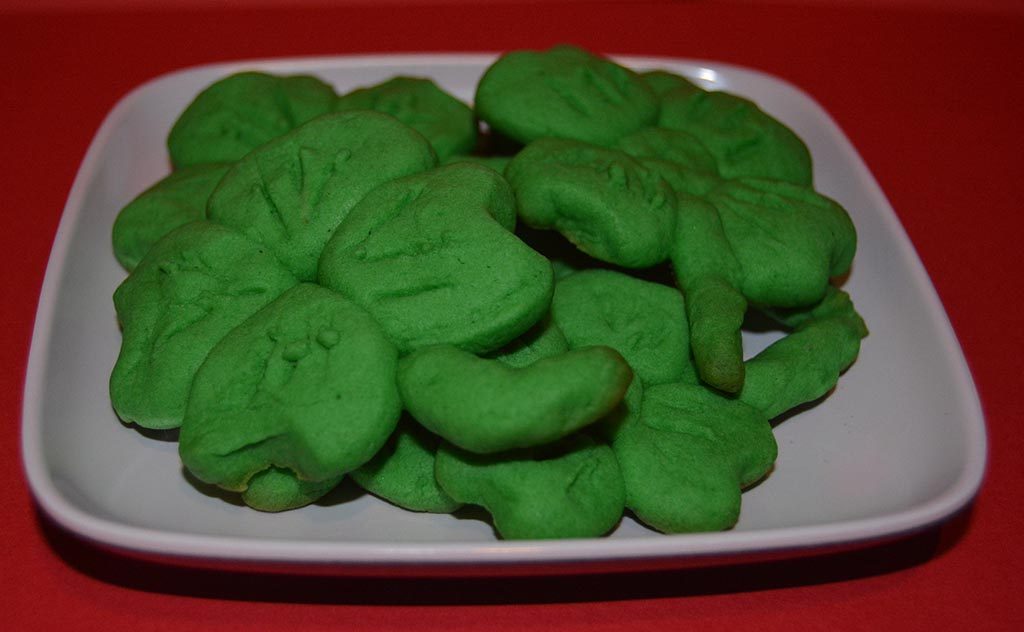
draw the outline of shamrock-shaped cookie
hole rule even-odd
[[[720,530],[731,527],[739,516],[742,489],[763,477],[774,463],[777,448],[768,419],[763,412],[745,403],[724,397],[700,385],[676,383],[645,388],[638,418],[620,424],[614,434],[612,445],[625,482],[627,507],[643,522],[661,531],[671,533]]]

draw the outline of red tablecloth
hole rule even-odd
[[[695,629],[1008,629],[1024,622],[1024,600],[1019,595],[1024,557],[1016,546],[1024,524],[1018,507],[1022,415],[1014,400],[1023,385],[1020,260],[1022,209],[1018,187],[1024,165],[1024,87],[1019,66],[1024,57],[1024,15],[1009,3],[987,2],[984,10],[954,10],[962,2],[921,2],[886,8],[879,2],[783,5],[679,2],[426,4],[306,8],[253,9],[50,11],[0,14],[2,133],[0,137],[0,204],[4,206],[0,274],[4,305],[0,339],[5,355],[0,402],[6,421],[0,428],[1,536],[5,546],[0,565],[0,626],[9,629],[203,630],[320,629],[570,630]],[[140,82],[182,66],[240,58],[398,51],[486,51],[551,45],[566,40],[603,52],[704,58],[749,66],[786,78],[811,94],[833,115],[865,159],[902,219],[938,289],[970,362],[986,411],[991,447],[988,478],[974,507],[943,527],[906,540],[857,552],[801,560],[701,570],[533,579],[415,580],[310,578],[184,570],[124,560],[90,548],[44,522],[32,504],[17,455],[21,391],[35,307],[54,231],[74,174],[96,128],[117,99]]]

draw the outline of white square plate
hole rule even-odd
[[[846,287],[871,329],[858,361],[825,400],[776,426],[780,455],[771,477],[745,494],[740,524],[728,532],[668,536],[654,533],[626,518],[610,538],[561,541],[506,542],[497,540],[486,522],[402,511],[372,497],[341,491],[319,504],[282,514],[264,514],[199,491],[184,478],[174,442],[151,438],[121,424],[110,407],[106,383],[121,341],[110,296],[125,275],[112,256],[111,223],[122,206],[169,171],[164,142],[174,118],[204,86],[231,72],[254,68],[277,73],[312,73],[334,84],[340,93],[399,74],[427,76],[460,98],[471,101],[476,82],[493,55],[409,55],[299,59],[223,64],[180,71],[149,82],[122,99],[105,120],[88,150],[67,202],[46,273],[33,336],[24,395],[23,456],[30,486],[43,510],[64,527],[96,543],[134,554],[228,564],[294,564],[340,572],[452,572],[475,568],[562,569],[599,566],[627,568],[702,563],[852,545],[906,533],[939,522],[969,502],[982,481],[987,443],[977,395],[956,339],[934,289],[890,205],[851,144],[823,109],[796,87],[758,72],[712,62],[623,57],[620,61],[638,69],[662,68],[688,76],[704,86],[745,95],[795,130],[812,150],[818,190],[846,206],[859,232],[860,247]],[[747,337],[748,353],[763,347],[772,336]]]

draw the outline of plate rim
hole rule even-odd
[[[198,535],[130,525],[100,517],[78,508],[58,490],[45,465],[42,404],[55,307],[72,235],[81,217],[86,189],[98,168],[101,156],[113,129],[151,85],[184,74],[211,71],[228,72],[247,67],[275,71],[299,72],[324,65],[361,67],[374,66],[486,65],[500,53],[428,53],[333,55],[251,59],[195,65],[163,73],[140,84],[119,99],[95,133],[76,174],[57,227],[38,300],[22,394],[21,459],[32,496],[48,516],[71,533],[115,550],[175,558],[312,565],[412,566],[446,566],[462,564],[551,564],[735,557],[758,553],[775,553],[869,543],[915,532],[939,523],[968,505],[979,492],[987,466],[988,444],[982,407],[977,389],[947,313],[903,225],[859,153],[825,109],[813,97],[785,79],[748,67],[709,60],[658,56],[608,55],[631,66],[688,66],[716,73],[746,75],[775,83],[809,102],[826,123],[828,134],[850,150],[868,187],[866,193],[882,212],[882,218],[900,245],[899,253],[928,302],[928,313],[934,318],[942,339],[936,341],[943,349],[957,380],[955,385],[968,417],[961,422],[967,446],[964,465],[955,481],[942,492],[905,509],[872,517],[802,526],[692,534],[654,534],[643,538],[464,542],[295,541],[275,538]]]

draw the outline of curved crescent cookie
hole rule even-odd
[[[795,328],[793,332],[774,343],[746,363],[746,380],[739,396],[741,400],[764,411],[768,417],[772,418],[800,404],[819,398],[836,385],[840,374],[853,363],[859,352],[861,339],[869,332],[846,293],[830,287],[824,299],[812,308],[770,315]]]
[[[534,446],[552,442],[594,422],[606,415],[620,402],[632,379],[632,370],[617,352],[607,347],[590,347],[543,358],[521,368],[513,368],[500,361],[480,358],[451,346],[436,346],[421,349],[402,359],[399,367],[398,384],[406,409],[425,427],[463,449],[482,454]]]

